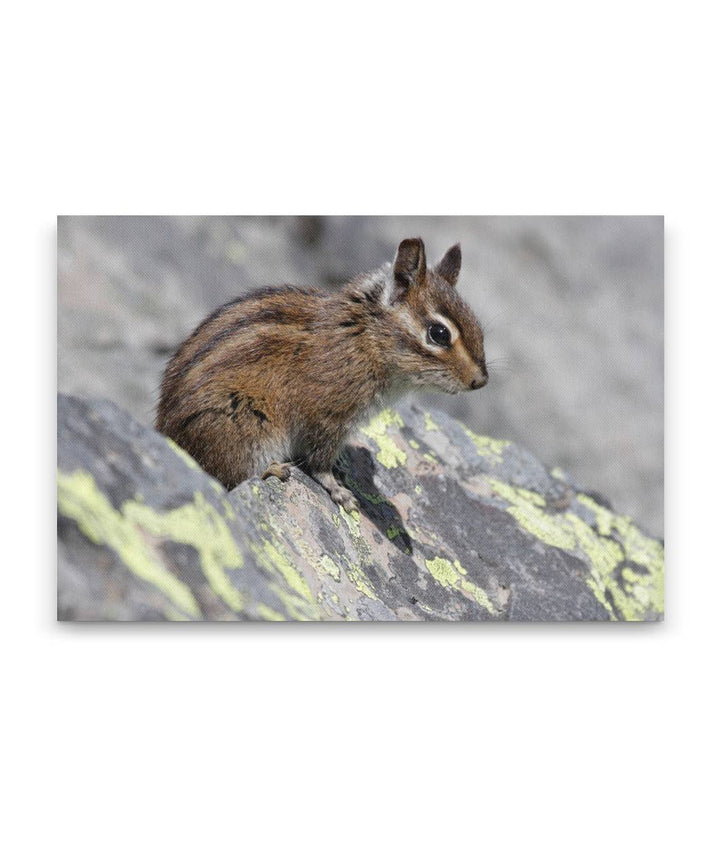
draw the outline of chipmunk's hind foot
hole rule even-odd
[[[351,491],[339,483],[335,477],[331,472],[322,472],[320,473],[313,473],[313,477],[328,491],[332,500],[341,507],[348,513],[355,511],[359,512],[360,507],[357,499]]]
[[[349,514],[356,511],[359,512],[360,508],[357,498],[347,488],[341,487],[336,491],[331,492],[331,498]]]
[[[290,478],[291,474],[291,467],[289,463],[272,462],[268,466],[266,470],[261,477],[264,481],[271,476],[274,476],[284,482]]]

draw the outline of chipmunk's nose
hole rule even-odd
[[[470,383],[470,389],[478,389],[484,387],[488,382],[488,376],[487,372],[484,368],[480,368],[478,372],[475,376]]]

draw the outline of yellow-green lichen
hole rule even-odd
[[[78,471],[70,477],[58,473],[58,503],[61,504],[61,484],[66,498],[69,478],[76,478],[75,485],[84,482],[88,488],[84,496],[90,496],[90,483],[96,492],[98,503],[104,500],[115,515],[119,515],[125,523],[132,527],[138,538],[143,537],[139,529],[149,535],[165,540],[186,544],[196,549],[201,567],[213,591],[234,611],[242,610],[244,603],[243,595],[232,585],[225,568],[238,568],[243,566],[243,557],[221,513],[208,503],[199,491],[195,493],[193,502],[168,511],[158,511],[140,502],[129,500],[122,504],[120,512],[116,511],[96,486],[91,474]],[[120,554],[128,567],[139,576],[143,576],[140,566],[136,561],[131,568],[124,555]],[[235,515],[228,505],[229,516]],[[173,580],[177,578],[166,570]],[[158,556],[155,561],[162,562]]]
[[[435,431],[439,432],[441,429],[435,422],[429,412],[425,412],[424,416],[425,430],[428,431]]]
[[[490,478],[488,480],[496,494],[511,502],[515,502],[519,500],[525,500],[539,506],[544,505],[544,501],[540,494],[535,492],[506,483],[499,480]]]
[[[358,481],[348,474],[344,476],[344,480],[347,486],[356,494],[358,494],[373,505],[379,505],[387,502],[386,498],[378,493],[370,493],[363,490]],[[352,514],[357,516],[359,520],[359,512],[352,512]]]
[[[348,513],[341,507],[339,507],[341,517],[345,521],[351,536],[352,542],[357,554],[361,560],[369,560],[372,550],[368,543],[361,533],[360,524],[361,518],[359,513],[355,511]],[[349,478],[347,483],[350,484]]]
[[[177,609],[192,617],[200,617],[200,609],[190,588],[165,568],[161,557],[148,541],[132,514],[132,509],[142,507],[135,501],[126,502],[121,511],[116,510],[105,495],[98,489],[92,474],[79,470],[69,474],[58,471],[58,509],[66,517],[73,520],[86,537],[95,543],[106,546],[115,551],[125,565],[139,578],[151,584],[165,595]],[[155,512],[160,518],[162,513]]]
[[[278,571],[287,585],[305,601],[312,602],[313,597],[307,582],[283,551],[281,547],[277,546],[267,539],[263,539],[261,545],[252,545],[251,548],[260,566],[272,572]]]
[[[409,446],[414,450],[419,450],[420,446],[418,442],[413,439],[409,439],[408,442]]]
[[[503,458],[503,450],[511,444],[509,441],[499,440],[490,437],[479,435],[463,425],[463,429],[475,446],[479,454],[486,458],[490,463],[497,464],[501,463]]]
[[[340,576],[340,572],[330,556],[320,555],[315,549],[302,538],[297,538],[292,541],[305,561],[321,575],[329,574],[339,582]]]
[[[326,573],[330,575],[336,582],[340,582],[341,577],[341,573],[340,569],[331,557],[327,555],[323,555],[318,562],[319,567]]]
[[[395,412],[387,408],[374,417],[369,424],[360,428],[362,432],[376,443],[379,450],[376,456],[379,463],[389,469],[395,468],[399,465],[406,465],[407,455],[397,444],[393,439],[387,436],[388,428],[392,426],[402,427],[404,423],[400,416]]]
[[[164,609],[164,613],[167,620],[172,621],[188,621],[192,620],[192,617],[170,605],[169,605]]]
[[[359,564],[353,563],[346,558],[346,562],[348,566],[347,571],[348,577],[359,592],[371,599],[377,600],[377,596],[369,580],[362,569]]]
[[[298,621],[306,621],[321,620],[327,616],[324,610],[314,601],[308,602],[287,587],[283,581],[281,582],[270,583],[269,588],[276,596],[280,600],[290,619]]]
[[[507,513],[513,516],[524,529],[546,544],[563,550],[583,554],[589,564],[589,575],[586,582],[612,619],[641,620],[647,617],[661,615],[664,611],[664,553],[661,543],[642,534],[628,517],[619,516],[582,494],[577,497],[579,503],[593,514],[594,522],[592,526],[571,510],[558,514],[551,514],[544,510],[544,499],[537,494],[490,478],[494,493],[508,502]],[[623,565],[629,561],[643,567],[648,573],[637,573]]]
[[[346,524],[352,536],[356,538],[360,538],[359,519],[359,512],[347,512],[341,505],[339,508],[340,515]]]
[[[595,522],[599,533],[606,536],[611,534],[616,515],[612,511],[584,494],[578,494],[577,499],[579,503],[590,510],[593,514],[595,518]]]
[[[203,571],[214,592],[232,609],[238,613],[243,608],[244,598],[234,586],[225,572],[225,568],[238,568],[243,566],[243,558],[229,529],[221,514],[214,509],[200,493],[196,491],[194,503],[164,512],[158,512],[148,506],[124,503],[123,513],[147,532],[158,537],[189,545],[195,548]]]
[[[177,454],[189,468],[196,470],[202,469],[195,459],[168,437],[164,437],[171,450]]]
[[[263,620],[270,621],[285,621],[286,617],[267,605],[262,603],[258,603],[256,609],[258,614]]]
[[[664,614],[664,548],[660,542],[643,534],[629,517],[615,514],[583,494],[578,494],[578,501],[595,515],[598,531],[604,535],[613,535],[621,541],[626,560],[646,569],[648,573],[639,573],[627,567],[621,568],[619,575],[624,583],[622,587],[614,574],[611,578],[608,574],[603,580],[623,616],[629,620],[642,620],[648,610],[658,614]]]
[[[486,592],[479,586],[467,578],[467,572],[457,560],[453,562],[443,558],[439,557],[432,560],[426,559],[425,563],[426,567],[436,581],[445,588],[449,588],[466,593],[479,605],[494,616],[498,611],[491,601]]]
[[[560,516],[547,514],[542,508],[545,503],[543,498],[534,492],[512,486],[494,479],[488,479],[495,494],[506,500],[511,504],[506,508],[507,513],[514,517],[523,528],[548,545],[567,550],[572,550],[575,546],[576,540],[572,527],[568,527]]]
[[[401,527],[395,524],[391,524],[386,530],[386,534],[389,540],[392,540],[404,531]]]
[[[261,543],[251,543],[250,548],[259,566],[275,580],[269,586],[280,600],[289,616],[297,620],[317,620],[328,617],[326,613],[318,604],[305,577],[295,564],[295,557],[288,554],[283,543],[276,533],[268,526],[269,538],[262,538]],[[315,565],[305,554],[312,555],[309,546],[303,542],[298,542],[303,558],[310,564]]]
[[[340,584],[342,577],[341,569],[333,558],[326,554],[318,556],[310,545],[299,539],[298,546],[305,560],[322,575],[327,575]],[[352,562],[348,557],[344,556],[347,567],[347,577],[356,589],[363,594],[373,599],[377,598],[370,582],[358,564]],[[327,593],[321,592],[317,595],[319,603],[327,597]],[[358,527],[357,537],[352,537],[357,546],[360,540]],[[352,517],[341,509],[341,513],[345,515],[352,521]],[[338,603],[336,596],[332,602]]]

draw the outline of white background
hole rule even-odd
[[[3,346],[3,697],[1,712],[4,853],[545,852],[557,854],[717,851],[717,576],[717,310],[717,32],[708,3],[621,2],[284,4],[126,2],[116,5],[69,2],[14,5],[3,13],[2,255],[5,304]],[[55,345],[55,215],[59,213],[387,213],[666,214],[667,621],[654,626],[59,626],[54,622]]]

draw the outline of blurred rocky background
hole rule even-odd
[[[447,410],[477,432],[516,441],[531,450],[550,467],[560,466],[575,482],[607,495],[616,511],[632,515],[650,534],[663,535],[663,220],[658,217],[58,217],[58,387],[61,392],[112,400],[150,426],[163,367],[179,343],[213,308],[247,290],[270,284],[315,284],[334,289],[358,273],[390,260],[401,238],[421,235],[433,262],[456,240],[462,243],[463,267],[458,288],[484,323],[491,384],[479,393],[456,396],[424,395],[424,403]]]

